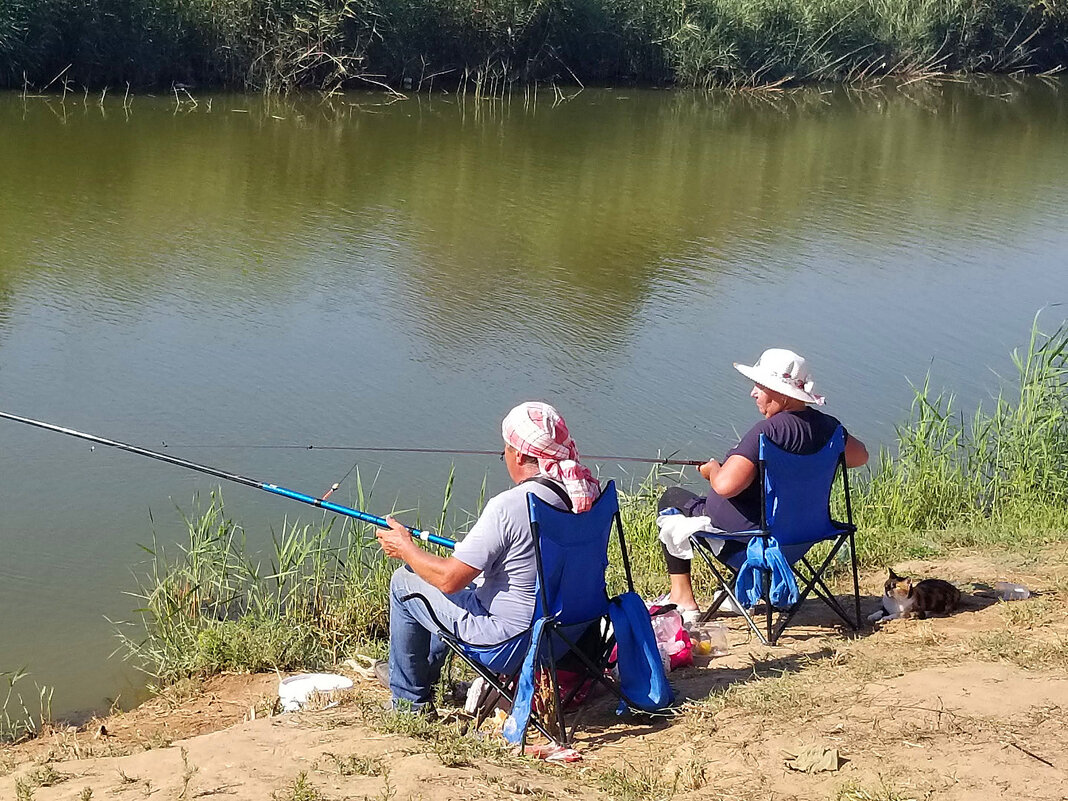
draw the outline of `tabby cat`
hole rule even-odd
[[[923,619],[930,613],[948,613],[953,611],[959,603],[961,594],[958,588],[946,581],[938,579],[924,579],[913,585],[911,578],[899,576],[890,568],[888,578],[885,583],[881,609],[868,617],[869,623],[884,620],[915,617]]]

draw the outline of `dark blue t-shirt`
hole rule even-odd
[[[838,420],[811,407],[802,410],[780,412],[757,423],[743,436],[738,445],[729,451],[723,461],[733,455],[740,455],[756,465],[759,460],[759,438],[762,433],[772,442],[788,452],[803,455],[813,454],[825,445],[840,424]],[[759,527],[761,494],[758,478],[754,478],[750,485],[733,498],[723,498],[714,491],[710,491],[705,502],[704,514],[710,517],[713,526],[726,531],[742,531]]]

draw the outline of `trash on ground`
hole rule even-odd
[[[282,679],[279,683],[278,693],[281,706],[283,712],[297,711],[307,704],[309,699],[314,695],[326,696],[336,691],[350,689],[354,686],[352,680],[341,675],[320,673],[321,674],[300,674]]]
[[[524,752],[528,756],[532,756],[547,761],[568,763],[578,761],[582,759],[581,753],[572,748],[568,748],[555,744],[546,744],[544,745],[527,745]]]
[[[727,655],[729,651],[729,645],[726,626],[721,623],[700,623],[691,627],[689,632],[693,645],[694,655],[718,657]]]
[[[995,593],[1000,600],[1007,601],[1024,600],[1030,597],[1031,593],[1024,585],[1003,581],[999,581],[994,584],[994,589]]]
[[[342,664],[343,667],[351,671],[364,678],[375,679],[374,665],[377,660],[371,657],[357,652],[354,656],[346,660]]]
[[[784,752],[787,758],[786,763],[787,767],[796,771],[812,773],[831,771],[837,771],[840,764],[840,759],[837,749],[829,748],[816,744],[804,747],[795,752],[788,751]]]

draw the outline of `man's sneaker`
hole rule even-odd
[[[384,702],[382,707],[385,712],[401,715],[414,715],[432,719],[437,718],[437,713],[435,705],[432,702],[420,705],[396,699],[391,699]]]
[[[378,682],[388,690],[390,686],[389,666],[387,661],[383,660],[377,660],[372,667],[374,675]]]

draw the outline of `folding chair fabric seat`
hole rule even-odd
[[[488,684],[514,703],[518,673],[532,646],[532,639],[539,623],[545,627],[541,650],[549,654],[547,665],[556,702],[557,720],[550,722],[531,718],[531,723],[546,736],[562,745],[569,744],[574,728],[569,735],[563,720],[563,707],[570,698],[561,698],[555,670],[555,662],[569,652],[575,654],[587,672],[579,686],[590,678],[597,681],[623,702],[636,706],[625,698],[618,684],[605,674],[611,643],[607,635],[610,603],[605,576],[608,564],[608,548],[613,526],[618,533],[628,589],[634,592],[620,519],[615,482],[609,481],[591,509],[579,515],[559,509],[531,493],[527,495],[537,564],[537,581],[535,610],[530,627],[509,640],[491,645],[471,645],[443,626],[423,596],[409,596],[403,600],[417,598],[425,604],[438,627],[440,639],[486,680]],[[602,621],[598,652],[592,658],[577,647],[590,627]]]
[[[824,446],[812,454],[795,454],[782,449],[761,434],[759,449],[758,479],[761,487],[761,528],[747,531],[724,533],[698,532],[690,538],[695,550],[712,569],[726,594],[709,610],[711,614],[728,597],[738,605],[750,626],[765,643],[774,644],[812,591],[855,631],[860,628],[860,610],[855,538],[844,455],[845,431],[840,425]],[[771,603],[768,594],[768,579],[764,583],[764,600],[767,618],[766,635],[744,609],[731,586],[747,559],[746,549],[734,550],[723,559],[716,556],[710,544],[714,539],[747,544],[754,537],[774,538],[784,558],[804,586],[797,603],[782,612],[779,622],[773,628]],[[823,573],[846,542],[850,547],[854,587],[855,617],[851,619],[823,581]],[[836,473],[841,476],[845,497],[846,522],[836,521],[831,517],[830,502]],[[818,568],[808,562],[807,555],[812,547],[820,542],[832,542],[831,551]],[[728,582],[715,566],[717,561],[732,574]]]

